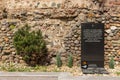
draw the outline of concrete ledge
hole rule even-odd
[[[66,72],[0,72],[0,80],[59,80],[59,78],[62,78],[70,74]]]
[[[74,76],[70,76],[70,73],[66,72],[0,72],[0,80],[120,80],[120,77],[105,76],[90,76],[86,75],[73,77]]]

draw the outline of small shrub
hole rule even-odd
[[[120,72],[116,72],[117,75],[120,76]]]
[[[37,66],[33,67],[33,70],[37,71],[46,72],[47,72],[47,66],[41,66],[35,65]]]
[[[54,68],[53,72],[60,72],[60,69],[56,68]]]
[[[114,63],[114,58],[112,56],[111,59],[109,63],[109,67],[110,69],[114,69],[115,61]]]
[[[58,5],[57,3],[57,8],[60,8],[61,6],[60,2]]]
[[[56,59],[56,63],[57,67],[61,67],[62,66],[62,62],[60,54],[57,54]]]
[[[57,6],[56,5],[56,3],[54,2],[50,5],[53,7]]]
[[[71,68],[72,68],[73,64],[73,58],[71,53],[68,58],[68,67]]]
[[[28,63],[31,65],[30,61],[34,59],[35,63],[33,64],[35,65],[39,63],[40,63],[42,56],[46,55],[47,51],[46,44],[42,36],[42,32],[39,30],[35,32],[35,31],[30,32],[30,27],[27,25],[24,26],[24,27],[20,29],[16,32],[15,31],[14,38],[13,42],[18,54],[24,57],[22,58]]]
[[[15,28],[15,25],[10,25],[10,28],[11,30]]]

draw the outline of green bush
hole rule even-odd
[[[62,62],[60,54],[57,54],[56,59],[56,63],[57,67],[61,67],[62,66]]]
[[[114,58],[112,56],[109,63],[109,68],[112,69],[114,69],[115,61],[114,63]]]
[[[36,31],[32,31],[31,33],[30,28],[28,25],[26,25],[20,29],[16,32],[15,31],[13,42],[18,54],[22,56],[23,56],[23,58],[26,62],[30,64],[29,62],[34,58],[34,60],[36,64],[39,63],[41,57],[47,53],[46,43],[45,42],[42,36],[42,32],[39,30],[35,32]]]
[[[73,58],[71,53],[68,58],[68,67],[71,68],[72,68],[73,64]]]

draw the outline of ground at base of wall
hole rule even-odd
[[[3,64],[0,65],[0,72],[70,72],[72,76],[81,76],[85,75],[94,76],[120,76],[120,65],[115,66],[115,68],[113,69],[111,69],[107,66],[105,66],[105,69],[110,73],[108,74],[83,74],[81,68],[78,66],[73,66],[72,68],[66,67],[68,66],[63,66],[58,68],[56,65],[42,66],[38,66],[32,67],[19,64],[12,63],[8,64],[3,63]]]

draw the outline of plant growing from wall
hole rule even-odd
[[[60,8],[61,6],[61,4],[59,2],[57,5],[57,8]]]
[[[61,55],[59,54],[57,54],[56,57],[56,63],[57,67],[61,67],[62,65]]]
[[[15,28],[17,26],[13,25],[10,25],[10,28],[11,30]]]
[[[71,68],[72,68],[73,64],[73,58],[71,53],[68,58],[68,67]]]
[[[113,56],[112,56],[109,63],[109,67],[110,69],[114,69],[115,62]]]
[[[20,29],[16,32],[15,31],[13,42],[18,54],[24,57],[22,58],[28,63],[31,65],[33,65],[33,63],[31,63],[29,62],[34,61],[34,64],[34,65],[40,63],[40,58],[41,60],[42,56],[44,56],[47,52],[46,44],[42,36],[42,32],[39,30],[35,32],[36,31],[32,31],[31,33],[30,28],[28,25],[26,25]]]
[[[56,3],[54,2],[50,5],[53,7],[57,6],[56,5]]]

